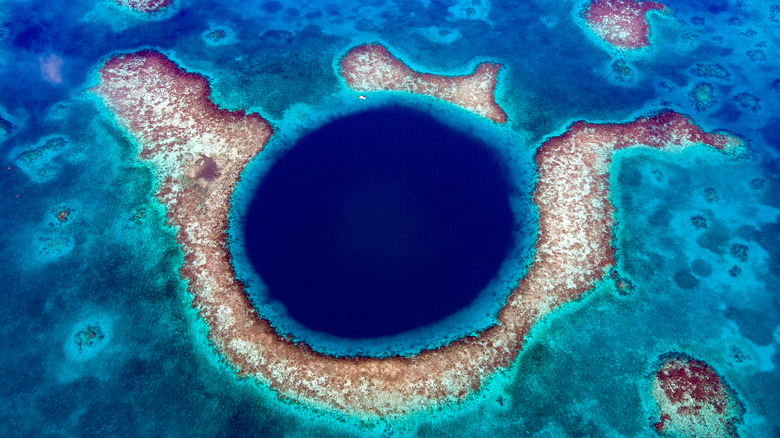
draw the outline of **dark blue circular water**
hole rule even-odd
[[[245,243],[247,256],[267,288],[269,298],[283,303],[290,317],[309,329],[345,338],[369,338],[393,335],[439,321],[470,304],[496,275],[512,244],[514,219],[509,200],[511,186],[497,153],[478,139],[453,129],[424,113],[401,107],[391,107],[367,111],[338,119],[306,135],[280,157],[263,178],[246,214]]]

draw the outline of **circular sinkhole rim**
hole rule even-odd
[[[236,279],[241,282],[252,308],[273,327],[279,337],[297,343],[302,343],[318,353],[332,357],[365,357],[382,358],[414,355],[426,350],[433,350],[469,336],[475,336],[497,323],[497,317],[508,296],[527,272],[533,258],[538,230],[538,212],[531,199],[536,177],[533,149],[521,147],[526,143],[505,127],[451,105],[416,96],[400,96],[386,95],[368,102],[339,102],[325,109],[299,108],[286,114],[284,119],[277,123],[274,135],[265,146],[244,168],[232,194],[227,231],[227,245]],[[269,299],[265,285],[246,254],[244,230],[246,216],[264,176],[279,159],[302,138],[332,122],[367,111],[400,108],[415,111],[432,118],[448,128],[467,134],[491,148],[503,171],[503,176],[510,189],[509,205],[514,218],[512,241],[496,275],[471,303],[446,317],[433,323],[391,336],[355,339],[340,337],[310,329],[289,316],[281,303]]]

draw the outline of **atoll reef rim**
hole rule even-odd
[[[492,374],[507,367],[522,349],[523,338],[542,316],[593,288],[613,265],[612,231],[614,210],[609,201],[608,175],[612,152],[639,145],[673,151],[702,143],[733,154],[743,147],[740,140],[730,135],[703,132],[683,115],[667,112],[621,124],[574,123],[564,134],[547,140],[537,152],[538,180],[532,197],[539,214],[539,233],[532,265],[508,298],[498,317],[499,323],[475,335],[411,357],[367,358],[331,358],[279,336],[254,310],[231,265],[225,239],[232,191],[248,161],[261,151],[271,135],[271,128],[259,115],[219,111],[209,99],[209,86],[203,77],[187,73],[159,53],[141,52],[112,58],[100,69],[100,83],[95,89],[122,124],[134,134],[142,148],[139,157],[155,166],[159,183],[157,197],[168,209],[168,220],[178,228],[176,237],[186,256],[181,272],[201,316],[208,324],[210,340],[241,376],[257,378],[282,395],[316,407],[332,408],[348,413],[386,416],[411,412],[462,399],[481,387]]]

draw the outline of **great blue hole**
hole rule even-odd
[[[376,338],[395,335],[440,321],[472,303],[498,272],[513,243],[514,217],[510,205],[508,174],[497,153],[479,139],[449,127],[426,113],[403,107],[389,107],[370,110],[337,119],[305,135],[281,155],[262,178],[246,212],[244,234],[245,254],[267,289],[267,299],[282,303],[288,316],[310,330],[348,339]]]

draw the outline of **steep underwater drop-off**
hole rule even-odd
[[[379,337],[390,342],[417,342],[421,349],[434,348],[442,344],[430,345],[431,339],[440,339],[439,332],[430,327],[435,324],[445,332],[453,332],[453,324],[443,321],[461,311],[470,314],[461,320],[476,320],[485,313],[475,300],[494,300],[491,281],[499,276],[513,245],[520,247],[515,252],[529,253],[532,245],[531,232],[520,227],[533,223],[530,206],[513,210],[509,200],[514,188],[498,154],[484,140],[444,124],[431,115],[409,106],[395,105],[363,110],[337,118],[286,144],[269,146],[282,150],[255,184],[255,178],[245,177],[240,184],[251,186],[252,196],[234,196],[233,209],[248,211],[232,214],[242,224],[231,229],[234,265],[240,278],[257,273],[264,287],[256,287],[257,280],[245,281],[248,294],[259,307],[270,301],[284,305],[285,315],[263,314],[281,332],[285,331],[325,354],[340,356],[327,342],[318,342],[316,333],[338,337],[340,343],[361,349],[361,357],[381,349],[383,357],[401,353],[388,346],[376,347]],[[285,330],[279,323],[280,318],[302,326]],[[506,284],[514,284],[522,273],[516,273]],[[512,237],[517,222],[519,238]],[[455,332],[449,339],[464,336]]]

